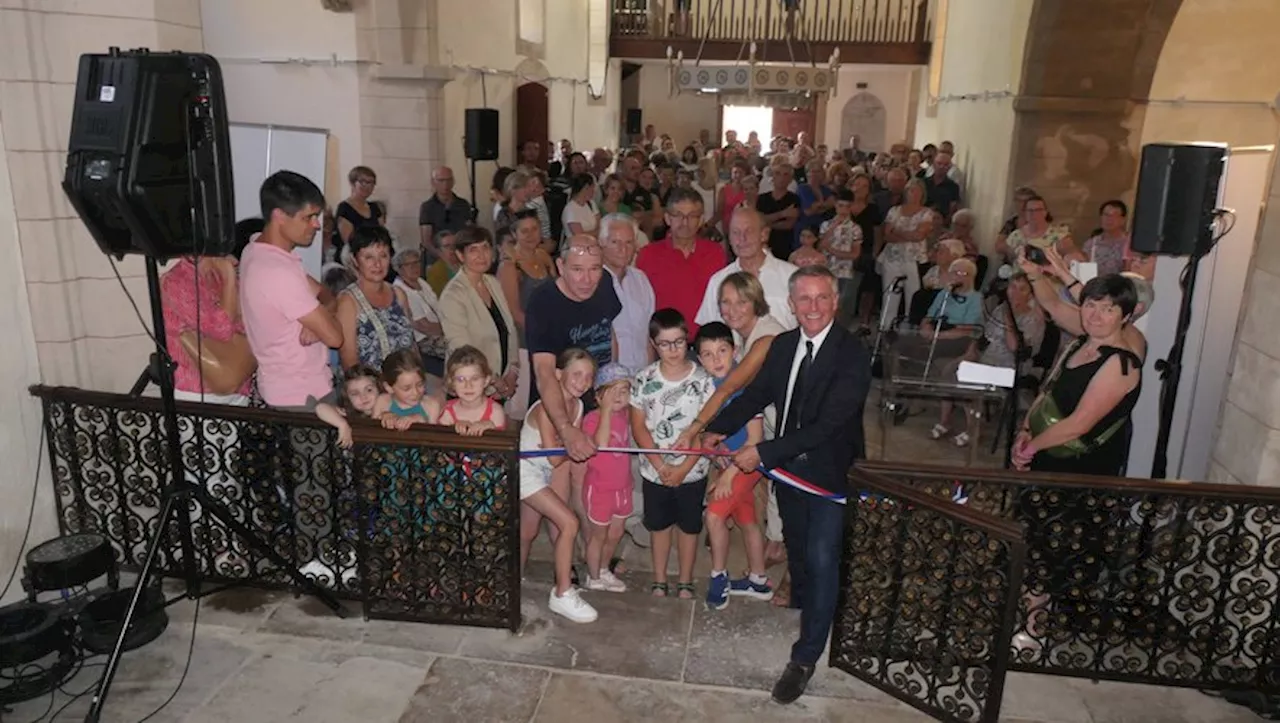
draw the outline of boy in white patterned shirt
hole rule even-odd
[[[631,428],[637,446],[643,448],[668,448],[691,423],[715,391],[714,380],[706,371],[688,358],[689,339],[687,322],[677,310],[668,308],[655,311],[650,321],[649,336],[659,358],[636,375],[631,388]],[[692,576],[702,524],[703,503],[706,493],[709,462],[707,457],[647,454],[640,458],[645,528],[650,530],[654,580],[650,588],[652,595],[666,597],[671,591],[667,579],[667,568],[672,542],[671,528],[675,526],[679,573],[676,588],[677,595],[683,599],[693,599],[695,595]]]
[[[856,302],[857,287],[853,265],[858,258],[864,241],[861,227],[851,218],[854,199],[852,191],[841,188],[836,195],[836,215],[821,225],[818,249],[827,254],[829,267],[837,278],[840,295],[838,310],[842,319],[851,320]]]

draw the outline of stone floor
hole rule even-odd
[[[797,625],[797,613],[736,599],[726,610],[708,613],[700,602],[652,599],[641,593],[587,593],[601,613],[599,622],[583,627],[549,615],[544,604],[550,585],[533,581],[525,584],[525,623],[519,634],[483,629],[335,618],[316,600],[245,589],[221,592],[202,601],[190,670],[175,700],[150,720],[204,723],[300,721],[308,723],[385,722],[415,723],[561,721],[819,721],[859,723],[904,723],[931,719],[839,671],[821,666],[806,696],[790,707],[772,703],[767,692],[784,662]],[[1260,720],[1248,711],[1192,691],[1013,674],[1007,681],[1002,720],[1049,723],[1247,722]],[[171,624],[160,639],[124,657],[102,721],[137,722],[154,710],[174,691],[186,660],[195,604],[185,601],[171,608]],[[19,722],[46,720],[70,699],[61,693],[19,705],[2,720]],[[99,657],[64,688],[73,693],[88,690],[101,672]],[[82,720],[89,695],[72,702],[55,720]],[[550,577],[545,564],[535,562],[529,578]],[[641,573],[624,575],[639,586]]]
[[[785,708],[770,701],[769,690],[785,661],[798,624],[798,613],[736,598],[726,610],[709,613],[700,602],[653,599],[637,591],[620,595],[585,593],[601,612],[598,623],[578,626],[547,612],[550,570],[546,562],[534,561],[523,589],[525,622],[520,632],[361,620],[356,605],[348,619],[338,619],[314,599],[243,589],[219,593],[201,602],[190,670],[174,701],[149,720],[221,723],[327,722],[484,723],[510,721],[814,721],[872,723],[930,721],[928,717],[835,669],[820,667],[805,698]],[[1047,723],[1230,723],[1261,720],[1249,711],[1194,691],[1013,674],[1007,680],[1002,720]],[[195,603],[184,601],[170,608],[171,624],[159,640],[124,657],[102,721],[136,722],[157,708],[175,689],[187,659]],[[83,719],[90,695],[71,701],[71,694],[89,690],[103,668],[98,657],[57,695],[21,704],[0,719],[16,722]],[[965,453],[949,443],[926,438],[936,414],[929,410],[891,430],[888,458],[963,464]],[[638,591],[648,580],[648,553],[632,548],[623,577]],[[867,419],[869,453],[879,459],[881,447],[874,392]],[[698,580],[706,580],[706,554],[702,554]],[[999,458],[982,454],[979,464],[996,465]],[[535,550],[534,558],[547,559],[546,548]]]

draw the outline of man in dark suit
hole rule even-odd
[[[839,294],[836,279],[826,267],[806,266],[794,272],[789,281],[789,304],[800,326],[776,337],[755,380],[708,425],[703,444],[713,446],[773,403],[779,415],[777,439],[743,447],[732,459],[744,471],[780,468],[834,493],[848,494],[847,472],[856,458],[864,457],[863,411],[871,380],[870,360],[864,345],[846,329],[834,323]],[[792,647],[791,660],[772,691],[774,700],[789,704],[801,696],[825,647],[835,613],[839,584],[839,567],[844,529],[844,505],[780,484],[775,487],[782,524],[792,588],[792,606],[802,609],[800,637]]]

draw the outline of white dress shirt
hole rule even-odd
[[[812,342],[813,346],[811,365],[817,356],[834,323],[834,320],[815,336],[810,338],[801,330],[800,338],[794,356],[787,386],[786,405],[783,418],[777,428],[781,434],[786,428],[787,421],[792,411],[794,386],[799,372],[800,366],[808,350],[805,341]]]
[[[798,269],[794,264],[775,258],[766,247],[764,248],[765,260],[756,276],[763,287],[770,314],[787,330],[795,328],[797,323],[788,303],[790,277]],[[718,297],[721,284],[726,277],[742,270],[739,260],[735,260],[710,278],[704,293],[704,298],[694,321],[700,325],[715,321],[723,321],[719,308]]]
[[[620,278],[606,268],[622,307],[621,313],[613,320],[613,329],[618,341],[618,362],[635,373],[648,366],[649,321],[655,310],[656,300],[654,291],[644,272],[633,266],[626,268],[624,276]]]

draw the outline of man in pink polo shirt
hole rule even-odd
[[[291,171],[279,171],[265,180],[260,189],[261,211],[266,224],[262,234],[245,248],[240,262],[240,301],[247,337],[258,362],[258,389],[265,402],[272,407],[311,412],[319,402],[334,402],[333,377],[328,365],[328,349],[340,347],[344,337],[335,316],[318,300],[325,288],[306,274],[300,257],[293,253],[293,248],[309,246],[315,239],[324,205],[323,193],[309,179]]]
[[[635,264],[649,279],[654,292],[656,309],[673,308],[681,313],[689,325],[690,339],[696,334],[697,326],[693,321],[697,315],[703,292],[711,276],[725,266],[727,261],[723,248],[713,241],[697,238],[696,233],[702,221],[703,202],[701,196],[693,189],[674,188],[668,197],[665,219],[670,231],[667,239],[650,243],[640,250]]]

